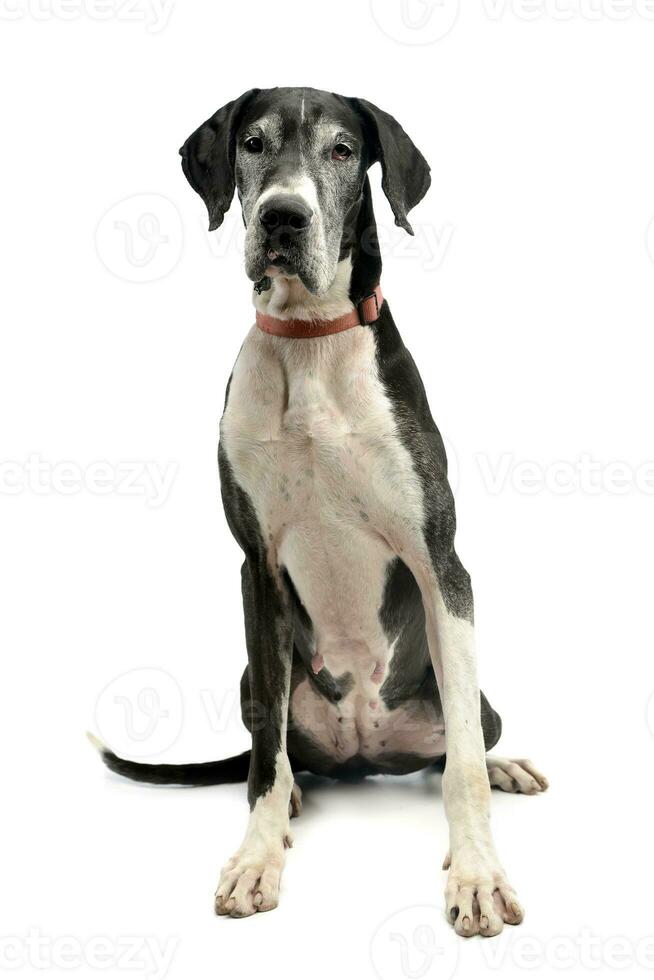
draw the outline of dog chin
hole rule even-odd
[[[292,260],[271,263],[266,253],[258,255],[255,259],[246,259],[246,275],[254,282],[258,282],[265,276],[274,279],[281,278],[299,280],[307,291],[318,298],[327,293],[335,278],[336,268],[329,270],[321,263],[305,263]]]

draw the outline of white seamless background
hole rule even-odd
[[[0,969],[14,976],[190,977],[409,978],[650,975],[654,964],[651,821],[654,772],[654,673],[651,624],[654,482],[652,387],[654,292],[654,8],[647,0],[577,0],[459,3],[442,0],[290,0],[211,4],[195,0],[0,0],[0,80],[2,84],[0,486],[3,681],[0,691],[3,796],[0,841]],[[243,921],[217,920],[211,906],[219,868],[240,842],[248,811],[244,785],[184,791],[136,786],[106,775],[83,735],[91,727],[135,758],[173,762],[224,757],[248,746],[239,715],[238,684],[245,661],[238,554],[221,512],[216,461],[217,430],[227,378],[252,316],[238,209],[210,236],[202,203],[184,180],[176,150],[197,124],[248,87],[301,83],[366,97],[397,117],[432,164],[433,188],[411,217],[417,237],[402,236],[371,173],[385,256],[383,287],[405,340],[415,356],[450,455],[458,509],[458,549],[474,580],[481,685],[504,720],[500,753],[531,757],[552,782],[540,799],[493,794],[493,822],[500,854],[526,908],[525,924],[492,940],[459,941],[442,917],[447,833],[438,776],[369,780],[357,787],[308,779],[277,911]]]

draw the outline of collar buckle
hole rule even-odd
[[[357,306],[358,313],[362,324],[368,324],[377,320],[379,316],[381,303],[381,291],[378,285],[373,291],[362,299]]]

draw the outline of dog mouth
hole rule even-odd
[[[268,247],[266,253],[267,266],[264,274],[271,276],[280,275],[297,275],[299,263],[296,258],[290,255],[286,252],[278,251],[276,248]]]
[[[299,280],[310,293],[320,295],[325,292],[333,279],[331,264],[323,253],[318,242],[303,238],[282,240],[281,235],[261,235],[258,228],[251,231],[249,240],[246,236],[245,262],[247,275],[254,283],[258,283],[263,277],[273,281],[278,278]]]

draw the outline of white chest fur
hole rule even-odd
[[[228,403],[221,425],[221,440],[235,477],[254,505],[271,567],[285,566],[313,623],[316,648],[333,674],[351,670],[366,697],[373,699],[387,667],[390,647],[379,620],[388,561],[403,550],[403,542],[418,535],[422,524],[422,496],[409,455],[399,439],[391,406],[377,372],[374,336],[368,328],[358,327],[330,337],[302,340],[271,337],[254,327],[245,341],[233,373]]]

